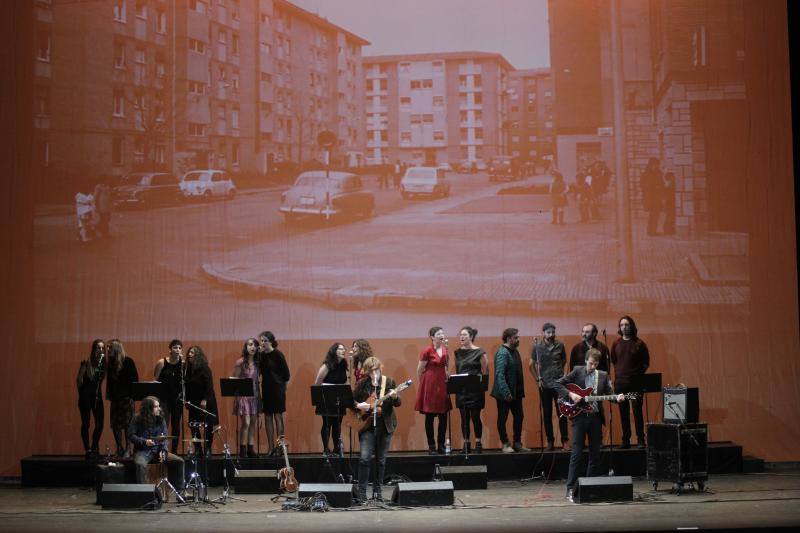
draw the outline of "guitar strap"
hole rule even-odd
[[[384,374],[381,377],[381,385],[380,394],[379,392],[378,398],[382,398],[385,394],[385,390],[386,386],[387,378]]]

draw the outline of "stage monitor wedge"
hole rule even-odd
[[[631,476],[604,476],[600,477],[579,477],[574,495],[576,503],[617,502],[631,502],[633,499],[633,484]]]
[[[126,484],[104,483],[100,495],[100,503],[103,509],[128,509],[155,510],[161,507],[161,499],[157,492],[152,484]]]
[[[438,482],[418,482],[400,483],[396,486],[391,500],[401,506],[444,506],[453,505],[454,501],[454,487],[452,481],[442,481]]]
[[[353,485],[344,483],[300,483],[298,490],[298,498],[302,499],[314,496],[315,494],[320,493],[324,495],[330,507],[337,508],[347,508],[353,506]]]

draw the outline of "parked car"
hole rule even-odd
[[[370,217],[374,209],[374,195],[364,189],[361,177],[352,173],[336,171],[327,172],[319,170],[303,172],[297,178],[293,186],[282,195],[281,205],[279,209],[284,215],[286,221],[290,222],[303,216],[323,217],[328,220],[333,217],[354,216]]]
[[[126,174],[122,179],[121,184],[113,189],[112,194],[113,202],[116,207],[135,206],[139,207],[161,205],[169,205],[177,203],[183,197],[179,184],[178,178],[171,174],[159,172],[143,172]]]
[[[196,170],[185,173],[181,178],[180,185],[180,189],[184,196],[189,198],[193,197],[207,199],[214,197],[231,198],[236,195],[236,188],[234,182],[225,171],[208,169],[206,170]]]
[[[436,167],[410,167],[406,171],[400,183],[400,188],[403,198],[407,199],[414,195],[423,194],[428,195],[445,197],[449,195],[450,189],[450,185],[446,179],[444,170]]]
[[[493,158],[490,162],[488,171],[489,175],[489,181],[509,181],[521,179],[522,176],[518,164],[509,156],[498,156]]]

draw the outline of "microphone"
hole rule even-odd
[[[671,406],[677,405],[677,402],[668,402],[668,405]]]

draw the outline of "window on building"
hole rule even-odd
[[[237,166],[240,164],[240,145],[238,144],[233,144],[232,146],[231,159],[232,165]]]
[[[443,141],[445,140],[445,136],[444,131],[438,130],[433,132],[433,140],[436,141]]]
[[[399,68],[399,72],[406,72],[404,73],[410,72],[411,63],[409,62],[400,62],[398,68]]]
[[[468,119],[468,113],[466,110],[462,110],[459,112],[459,116],[460,122],[466,122]]]
[[[477,106],[478,105],[482,104],[482,94],[480,93],[475,93],[474,96],[474,102]]]
[[[155,106],[155,120],[160,123],[165,121],[165,107],[164,100],[163,96],[160,95],[156,97]]]
[[[411,114],[410,117],[410,123],[413,125],[417,125],[422,123],[422,116],[419,114]]]
[[[552,95],[552,91],[548,90],[547,90],[545,91],[544,92],[544,97],[551,97]]]
[[[433,115],[431,114],[424,114],[422,115],[423,119],[423,123],[433,123]]]
[[[517,113],[519,111],[519,107],[517,106],[512,106],[511,108],[511,112],[513,113]]]
[[[207,9],[206,2],[199,0],[189,0],[188,4],[190,9],[195,11],[199,13],[206,13]]]
[[[519,122],[517,121],[512,121],[511,124],[511,129],[518,129],[519,127]]]
[[[201,95],[205,93],[205,84],[201,82],[193,80],[189,80],[189,92],[192,94]]]
[[[460,139],[462,142],[467,141],[469,140],[468,133],[468,128],[460,128],[459,131],[460,135]]]
[[[534,92],[529,92],[527,95],[527,99],[529,103],[535,101],[536,99],[536,93]]]
[[[476,122],[480,122],[482,119],[482,111],[480,110],[475,110],[473,111],[475,119]]]
[[[372,92],[373,90],[373,79],[367,79],[365,83],[365,90],[368,92]]]
[[[434,107],[444,107],[444,97],[442,96],[433,96],[433,102],[432,102]]]
[[[124,23],[127,21],[126,14],[126,0],[114,0],[113,9],[113,15],[115,21]]]
[[[125,97],[123,89],[113,89],[113,116],[118,117],[124,117],[124,107]]]
[[[124,44],[116,41],[113,45],[113,60],[115,69],[124,69],[126,61],[125,60],[125,48]]]
[[[144,48],[137,47],[135,51],[135,62],[138,64],[145,64],[146,62],[146,52]]]
[[[422,87],[422,80],[411,80],[410,83],[410,89],[414,90],[417,89],[421,89]]]
[[[411,98],[407,96],[401,96],[400,99],[400,105],[403,106],[410,106],[411,104]]]
[[[401,143],[410,143],[411,141],[411,132],[409,131],[403,131],[400,133],[400,137]]]
[[[536,104],[528,104],[527,107],[527,111],[530,112],[536,112],[537,108]]]
[[[388,90],[388,80],[384,79],[381,79],[379,80],[380,84],[380,89],[381,91],[385,91]]]
[[[268,43],[264,42],[260,42],[259,46],[261,54],[270,55],[271,53],[271,45]]]
[[[232,17],[234,20],[238,20],[240,16],[240,9],[239,0],[232,0],[232,7],[231,5],[232,11]]]
[[[223,43],[227,43],[227,31],[223,29],[219,29],[218,32],[218,42]]]
[[[37,86],[35,92],[35,114],[38,116],[50,116],[50,91],[48,86]]]
[[[137,0],[135,8],[136,12],[136,17],[142,19],[147,20],[147,3],[143,0]]]
[[[232,51],[234,55],[238,55],[239,53],[239,35],[235,33],[232,36]]]
[[[158,10],[155,19],[155,31],[160,34],[165,34],[167,30],[167,18],[166,11]]]
[[[466,88],[467,84],[467,76],[465,75],[459,75],[459,87],[462,88]]]
[[[435,72],[442,72],[444,69],[444,62],[442,61],[433,61],[432,64],[432,70]]]
[[[189,41],[189,50],[201,54],[205,54],[205,48],[206,46],[204,42],[196,39],[190,38]]]
[[[188,132],[190,136],[205,136],[205,124],[199,123],[194,123],[190,122],[188,125]]]
[[[49,147],[50,149],[49,141],[42,141],[40,144],[40,159],[42,166],[46,167],[49,166],[50,158]]]
[[[260,15],[260,19],[261,23],[263,23],[268,24],[270,21],[270,17],[267,13],[263,13],[263,11]]]
[[[380,130],[380,138],[381,142],[388,142],[388,131],[386,130]]]
[[[519,143],[520,137],[515,135],[516,136],[512,136],[511,141],[516,144]]]
[[[231,125],[233,129],[239,129],[239,116],[240,110],[238,106],[236,106],[232,109],[231,114]]]
[[[162,53],[157,53],[156,58],[156,62],[155,66],[156,76],[160,78],[164,78],[166,73],[166,65],[164,57]]]
[[[482,76],[479,74],[475,74],[474,76],[473,74],[473,79],[474,87],[482,87]]]
[[[37,31],[37,59],[41,61],[49,62],[51,55],[51,33],[49,29],[40,26]]]
[[[483,139],[483,129],[481,128],[476,128],[475,127],[474,132],[475,139]]]
[[[422,82],[422,87],[425,88],[433,88],[433,80],[431,79],[423,79]]]

